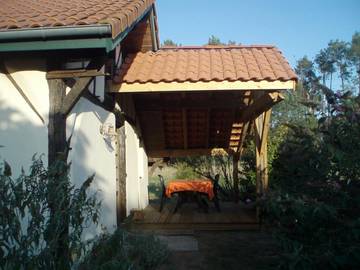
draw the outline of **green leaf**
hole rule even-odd
[[[4,162],[4,175],[10,177],[12,174],[11,168],[9,164],[5,161]]]

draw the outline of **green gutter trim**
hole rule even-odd
[[[112,42],[111,38],[98,39],[78,39],[60,40],[38,41],[16,42],[0,43],[0,52],[4,52],[27,51],[38,51],[51,50],[74,49],[79,49],[100,48],[104,48],[108,51],[112,46]]]
[[[43,28],[23,29],[7,31],[0,31],[0,42],[12,42],[33,41],[37,41],[70,39],[84,38],[105,37],[111,37],[111,25],[94,25],[71,27],[53,27]]]

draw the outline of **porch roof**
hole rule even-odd
[[[220,149],[232,152],[237,152],[241,151],[244,139],[254,119],[270,110],[272,106],[284,99],[281,90],[295,89],[297,76],[279,50],[273,46],[253,45],[255,46],[216,46],[163,48],[155,52],[129,54],[115,76],[110,91],[116,93],[120,105],[125,115],[133,115],[134,122],[138,123],[141,129],[141,134],[149,157],[180,156],[209,154]],[[128,104],[132,103],[134,107],[130,109]]]
[[[297,78],[296,75],[282,54],[276,47],[267,45],[254,45],[250,46],[212,46],[190,47],[173,47],[163,48],[155,52],[151,52],[132,54],[128,55],[114,79],[114,84],[111,90],[113,92],[142,92],[187,90],[191,91],[210,90],[275,90],[294,89]]]

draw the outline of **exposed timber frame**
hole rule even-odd
[[[48,79],[49,93],[49,112],[48,135],[48,166],[51,167],[55,165],[57,161],[67,163],[68,152],[70,148],[70,142],[67,141],[66,136],[66,117],[86,90],[93,77],[90,76],[86,77],[79,77],[70,79],[73,84],[68,94],[66,92],[67,85],[64,79],[59,78],[53,79]],[[69,261],[71,255],[69,251],[69,217],[64,214],[61,223],[61,235],[56,245],[56,254],[57,268],[62,269],[70,269]],[[61,207],[58,207],[58,202],[51,197],[49,201],[50,209],[50,223],[56,224],[55,218],[60,215],[69,203],[68,198],[65,197]],[[104,57],[99,58],[94,58],[89,64],[87,68],[100,70],[104,63]],[[61,189],[65,188],[59,183],[54,182],[49,184]],[[49,63],[48,71],[53,67],[51,65],[56,63]]]
[[[256,192],[258,201],[267,191],[268,187],[268,165],[267,148],[267,144],[269,129],[271,113],[271,108],[257,117],[254,121],[255,142],[256,168]],[[260,223],[260,209],[261,208],[257,207],[257,218]]]
[[[234,200],[237,203],[239,200],[239,172],[238,168],[243,148],[243,146],[247,133],[248,133],[249,121],[247,121],[242,123],[241,129],[241,133],[238,145],[236,150],[233,154],[232,158],[233,164],[233,184],[235,197]],[[252,100],[251,99],[251,93],[252,92],[248,91],[244,94],[244,99],[243,101],[247,108],[249,107]],[[245,111],[246,113],[246,108],[243,112]]]
[[[126,142],[125,127],[124,122],[122,122],[120,127],[117,128],[117,139],[116,143],[117,147],[116,158],[116,177],[117,189],[116,193],[117,215],[117,226],[120,227],[127,214],[126,203],[126,176],[127,178],[126,171],[126,147],[125,140]]]

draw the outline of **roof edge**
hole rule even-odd
[[[112,30],[110,25],[106,24],[95,24],[93,25],[70,26],[58,27],[51,27],[33,28],[19,29],[8,31],[0,31],[0,43],[5,42],[11,42],[36,41],[59,40],[68,39],[91,38],[95,37],[100,38],[111,37]]]
[[[260,45],[257,44],[253,45],[207,45],[199,46],[195,45],[183,46],[164,46],[159,49],[162,50],[174,50],[179,49],[183,50],[192,49],[230,49],[253,48],[276,48],[276,46],[274,45]]]

